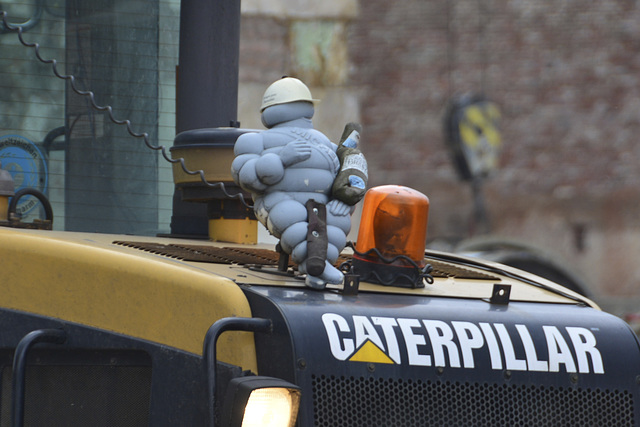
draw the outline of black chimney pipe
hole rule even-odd
[[[181,0],[179,54],[176,90],[176,137],[174,145],[230,143],[227,141],[217,141],[218,136],[227,132],[212,132],[214,139],[203,141],[208,132],[199,130],[239,126],[237,119],[240,29],[241,12],[240,0]],[[174,191],[171,233],[177,235],[204,237],[208,236],[208,204],[194,202],[184,195],[184,188],[176,187]],[[232,135],[228,135],[223,139],[230,139]]]
[[[180,16],[179,64],[176,91],[176,133],[194,129],[221,127],[228,127],[237,121],[240,26],[240,0],[182,0]]]

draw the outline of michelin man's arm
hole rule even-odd
[[[312,150],[308,142],[295,140],[282,147],[278,154],[271,152],[262,155],[256,161],[255,166],[256,174],[261,183],[268,185],[274,185],[278,183],[283,179],[285,169],[290,166],[308,159],[311,155]]]
[[[308,142],[303,140],[296,140],[287,144],[278,151],[265,152],[263,135],[259,133],[248,133],[240,136],[235,143],[234,150],[236,157],[232,163],[231,171],[234,181],[247,191],[258,193],[264,192],[270,186],[278,183],[283,179],[285,168],[308,159],[311,155],[312,149]]]
[[[308,159],[311,155],[312,149],[310,145],[307,141],[301,140],[294,140],[283,147],[279,154],[281,160],[284,167],[290,166]]]
[[[267,187],[266,183],[261,182],[256,172],[256,164],[264,150],[263,139],[259,133],[247,133],[240,136],[236,141],[234,148],[234,153],[236,156],[231,165],[231,173],[234,181],[247,191],[255,193],[262,193]]]
[[[337,216],[344,216],[349,215],[356,209],[352,206],[350,206],[343,202],[337,199],[333,199],[327,204],[327,208],[332,215]]]
[[[311,155],[312,150],[308,142],[295,140],[282,147],[278,154],[271,152],[263,154],[255,161],[255,170],[258,180],[263,184],[270,185],[274,185],[278,183],[283,179],[285,169],[290,166],[308,159]]]
[[[261,182],[256,172],[256,163],[260,156],[255,154],[245,154],[235,158],[232,164],[232,176],[235,182],[240,185],[240,187],[252,193],[262,193],[268,186]]]

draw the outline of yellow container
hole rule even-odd
[[[258,231],[257,220],[252,220],[248,218],[240,219],[230,219],[220,218],[209,220],[209,238],[213,241],[228,242],[242,244],[257,244],[257,239]]]
[[[9,197],[0,195],[0,221],[7,221],[8,219],[8,215]]]

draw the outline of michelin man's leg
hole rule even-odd
[[[283,234],[281,240],[281,245],[285,251],[290,250],[292,260],[298,264],[298,271],[302,274],[306,274],[305,284],[309,287],[320,290],[325,288],[327,283],[340,283],[342,279],[330,281],[323,278],[325,272],[330,270],[327,265],[333,268],[329,263],[325,261],[325,269],[320,277],[309,274],[307,270],[307,250],[308,246],[307,239],[308,222],[298,222],[287,229]],[[291,245],[295,246],[291,250]]]
[[[298,270],[303,274],[308,274],[307,267],[307,247],[308,249],[307,236],[308,224],[305,222],[299,222],[288,228],[283,234],[281,240],[281,244],[286,253],[290,253],[293,261],[298,264]],[[332,264],[337,260],[340,251],[337,249],[336,244],[342,248],[344,243],[340,246],[340,235],[344,236],[341,230],[334,227],[328,227],[327,232],[330,242],[327,248],[327,258],[329,262],[325,264],[325,271],[328,263],[330,267],[328,269],[330,272],[333,268]],[[340,283],[341,279],[334,274],[329,277],[332,283]],[[318,276],[323,277],[324,272]],[[295,246],[291,250],[291,245]]]
[[[328,254],[327,258],[331,263],[335,263],[339,255],[346,245],[346,235],[344,231],[340,228],[332,225],[327,225],[328,247]]]
[[[303,204],[291,199],[286,199],[275,204],[269,211],[267,222],[267,227],[272,234],[280,237],[280,246],[285,253],[291,254],[294,262],[299,263],[307,258],[307,234],[309,229],[307,219],[307,210]]]
[[[316,289],[324,289],[327,283],[334,284],[338,284],[342,283],[344,277],[341,271],[333,265],[338,258],[341,251],[346,244],[346,236],[343,230],[337,227],[331,226],[327,226],[327,234],[329,241],[324,269],[320,275],[310,275],[307,270],[307,263],[306,256],[307,242],[303,241],[293,250],[292,254],[293,260],[299,263],[298,269],[301,273],[307,274],[306,285]]]
[[[306,223],[302,222],[293,225],[282,235],[282,240],[290,244],[293,242],[299,242],[291,251],[292,260],[299,264],[307,258],[307,244],[305,231]],[[342,250],[346,245],[346,236],[342,230],[336,227],[328,226],[327,231],[328,238],[327,259],[333,265],[338,258]]]
[[[268,229],[275,237],[281,237],[286,230],[293,225],[300,222],[306,222],[307,218],[307,211],[304,205],[292,199],[287,199],[281,201],[276,204],[268,211],[267,224]],[[286,252],[287,245],[283,244],[283,248]],[[290,248],[295,247],[295,244],[287,246]]]
[[[327,259],[324,270],[319,276],[320,278],[328,283],[337,284],[342,283],[344,277],[341,271],[334,266],[342,250],[346,244],[346,236],[343,230],[334,226],[328,225],[327,228],[328,243],[327,252]]]
[[[307,249],[306,240],[308,228],[308,224],[306,220],[293,224],[286,229],[282,234],[280,242],[282,247],[285,252],[291,254],[293,262],[300,263],[307,257]]]
[[[279,227],[287,225],[281,232],[281,245],[284,251],[291,254],[293,261],[297,263],[300,273],[307,274],[306,282],[307,286],[317,289],[324,289],[327,283],[336,284],[343,283],[343,274],[333,265],[346,244],[346,236],[351,226],[350,215],[336,216],[326,212],[326,234],[328,242],[326,252],[326,258],[323,271],[317,273],[317,264],[313,275],[308,272],[308,241],[309,223],[306,216],[306,209],[304,219],[300,209],[302,205],[292,200],[288,200],[279,203],[270,210],[270,224]],[[300,220],[290,224],[288,223],[293,219]]]
[[[308,275],[305,281],[307,286],[316,289],[324,289],[327,283],[341,283],[342,277],[337,278],[332,276],[327,279],[311,275],[307,273],[306,262],[308,251],[307,236],[310,224],[306,221],[307,217],[307,209],[301,204],[292,200],[288,200],[279,203],[274,206],[269,213],[269,228],[272,233],[276,230],[280,232],[280,245],[285,252],[291,254],[293,261],[299,264],[298,268],[300,273]],[[300,206],[304,211],[304,218],[301,213]],[[326,260],[324,270],[328,270],[326,266]],[[291,220],[299,220],[292,223]]]
[[[327,214],[327,225],[330,226],[336,227],[341,230],[345,237],[345,243],[346,241],[346,237],[349,233],[351,229],[351,214],[341,215],[333,215],[328,209]]]

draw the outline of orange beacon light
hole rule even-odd
[[[395,185],[386,185],[372,188],[365,195],[360,225],[353,258],[353,272],[360,276],[361,280],[376,282],[380,284],[414,288],[424,286],[423,279],[426,266],[424,258],[428,220],[429,200],[424,194],[407,187]]]

